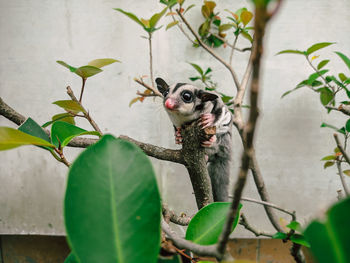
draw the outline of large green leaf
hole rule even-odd
[[[157,263],[182,263],[181,257],[178,255],[176,254],[171,257],[167,258],[159,258]]]
[[[8,127],[0,127],[0,150],[6,150],[14,148],[25,145],[29,145],[46,146],[54,149],[54,145],[41,138],[33,136],[19,130]]]
[[[319,70],[329,63],[330,60],[323,60],[318,64],[317,69]]]
[[[87,66],[83,66],[76,69],[75,73],[84,79],[88,79],[87,78],[97,74],[103,71],[100,68],[92,66],[86,65]]]
[[[160,244],[160,226],[161,208],[159,192],[151,163],[147,156],[136,146],[129,142],[117,139],[110,135],[105,135],[101,140],[87,149],[75,160],[70,169],[68,177],[67,187],[64,204],[65,223],[69,241],[74,252],[82,262],[87,263],[101,262],[106,263],[148,263],[157,261]]]
[[[205,245],[209,245],[217,243],[219,237],[222,231],[231,203],[229,202],[215,202],[204,207],[192,218],[186,232],[186,239],[198,244]],[[232,232],[238,223],[239,217],[239,210],[235,220],[232,229]],[[238,208],[241,209],[242,205]]]
[[[153,15],[150,19],[150,28],[155,28],[157,24],[160,19],[165,13],[167,9],[167,7],[165,8],[160,12]]]
[[[329,88],[325,87],[322,88],[318,90],[320,90],[320,99],[321,103],[325,106],[329,104],[334,98],[334,94],[333,93]]]
[[[334,52],[342,59],[349,69],[350,69],[350,60],[347,56],[340,52]]]
[[[306,52],[307,54],[308,55],[309,55],[316,51],[326,47],[335,43],[333,42],[334,43],[330,42],[320,42],[322,43],[317,43],[308,48]]]
[[[192,65],[193,69],[194,68],[202,77],[204,73],[201,67],[198,65],[194,63],[190,63],[188,64]]]
[[[52,103],[68,111],[74,112],[75,113],[82,112],[86,113],[86,112],[82,106],[81,105],[81,104],[75,101],[69,100],[59,100]]]
[[[328,211],[326,220],[325,222],[317,221],[313,221],[306,229],[304,233],[306,238],[310,243],[312,252],[319,263],[328,263],[333,262],[342,263],[346,263],[350,262],[350,228],[349,224],[350,220],[350,200],[349,198],[336,204]]]
[[[60,144],[62,148],[64,147],[75,137],[83,135],[93,135],[100,136],[100,133],[96,131],[87,131],[83,129],[69,123],[60,121],[57,121],[52,125],[51,130],[51,135],[52,143],[58,148]]]
[[[98,68],[100,68],[111,64],[117,62],[121,62],[118,60],[109,58],[106,58],[102,59],[96,59],[92,61],[89,62],[88,65]]]
[[[128,12],[125,11],[119,8],[114,8],[114,10],[118,11],[124,14],[134,21],[138,24],[142,26],[144,28],[145,28],[144,24],[141,21],[135,14]]]

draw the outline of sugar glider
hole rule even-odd
[[[182,83],[174,84],[170,86],[162,78],[156,78],[157,89],[162,93],[164,98],[163,105],[173,124],[175,129],[175,141],[178,145],[182,143],[181,130],[184,126],[193,122],[199,120],[199,125],[204,128],[216,126],[216,135],[212,136],[209,140],[202,142],[202,146],[206,148],[206,153],[208,156],[208,172],[211,180],[213,196],[215,202],[222,201],[228,201],[228,190],[230,169],[232,140],[231,129],[232,131],[232,115],[221,99],[216,93],[206,91],[190,84]]]

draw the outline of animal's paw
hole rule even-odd
[[[175,143],[178,144],[182,144],[183,140],[182,136],[181,135],[181,128],[176,128],[175,135]]]
[[[201,127],[203,129],[214,126],[215,115],[210,113],[206,113],[201,115],[199,124]]]
[[[209,140],[205,141],[204,141],[201,143],[202,147],[209,147],[214,146],[212,145],[216,142],[217,138],[216,135],[212,135],[214,136],[211,136]]]

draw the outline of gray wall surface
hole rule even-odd
[[[66,0],[57,1],[41,0],[32,1],[18,0],[0,1],[0,95],[10,105],[25,116],[30,116],[42,125],[61,110],[51,102],[69,98],[64,91],[69,84],[77,95],[81,87],[80,79],[55,62],[60,59],[77,67],[97,58],[115,58],[123,61],[104,68],[104,72],[89,79],[86,86],[84,104],[103,131],[117,136],[123,134],[141,141],[175,149],[172,126],[162,107],[160,99],[146,101],[129,107],[129,102],[141,88],[132,79],[148,73],[148,41],[140,37],[145,34],[141,27],[128,18],[112,9],[119,7],[147,18],[164,7],[156,1]],[[329,66],[334,73],[343,72],[350,75],[344,64],[332,51],[340,51],[350,56],[350,2],[346,0],[327,1],[323,0],[286,0],[279,13],[269,26],[266,38],[261,106],[262,113],[259,122],[256,144],[257,156],[272,202],[291,210],[295,209],[302,223],[317,215],[319,211],[336,200],[336,191],[342,188],[335,167],[324,170],[320,159],[334,149],[333,131],[320,127],[322,121],[344,126],[345,117],[338,113],[327,114],[320,104],[318,96],[309,90],[300,90],[282,99],[281,95],[307,77],[312,71],[302,57],[289,55],[275,56],[282,49],[304,49],[317,42],[332,41],[338,44],[316,53],[324,58],[332,58]],[[66,167],[38,148],[27,146],[0,153],[0,234],[64,234],[62,207],[67,171]],[[230,74],[216,61],[202,49],[194,49],[177,28],[165,31],[164,26],[154,37],[154,67],[156,76],[161,76],[169,82],[187,82],[196,73],[187,62],[193,62],[213,69],[214,80],[218,82],[221,91],[234,96],[235,92]],[[184,168],[178,165],[153,160],[163,198],[176,212],[184,212],[190,215],[195,212],[195,202],[188,176]],[[249,220],[260,229],[272,230],[262,208],[254,204],[244,204],[244,210]],[[244,6],[250,6],[250,1],[237,1],[221,0],[217,7],[223,14],[226,7],[233,11]],[[231,182],[235,181],[242,147],[236,131],[234,131],[234,170]],[[248,54],[235,53],[234,65],[240,77],[243,73]],[[189,12],[195,15],[188,20],[198,29],[200,16],[198,11],[202,1],[187,0],[188,4],[197,3],[196,9]],[[254,181],[250,178],[243,196],[258,198]],[[66,153],[69,160],[73,160],[81,150],[69,149]],[[0,116],[0,126],[16,126]],[[247,237],[252,235],[241,228],[237,235]],[[77,124],[86,129],[91,129],[86,122],[79,120]],[[229,49],[217,51],[228,59]],[[249,43],[242,39],[237,46],[246,47]],[[171,19],[167,17],[160,22],[166,25]],[[282,217],[289,219],[286,215],[277,214]]]

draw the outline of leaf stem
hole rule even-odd
[[[82,85],[79,101],[80,104],[82,101],[83,94],[85,86],[86,80],[86,78],[82,78]]]
[[[153,67],[153,62],[152,45],[152,33],[149,33],[149,38],[148,36],[149,44],[149,54],[150,72],[151,84],[154,88],[155,85],[154,84]]]

